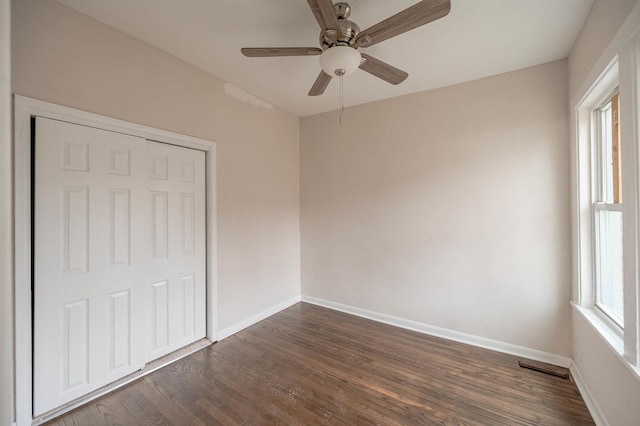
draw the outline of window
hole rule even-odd
[[[594,247],[595,287],[595,306],[622,328],[624,324],[623,303],[623,260],[622,195],[619,117],[620,106],[617,88],[615,93],[607,98],[593,113],[594,119],[593,176],[594,180],[593,209],[595,243]]]
[[[635,17],[633,35],[626,36],[609,46],[608,56],[603,56],[571,100],[572,118],[572,211],[573,283],[572,308],[595,330],[622,362],[640,379],[640,151],[640,17]]]

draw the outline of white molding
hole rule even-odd
[[[577,365],[575,362],[571,362],[570,371],[574,381],[593,419],[597,426],[607,426],[609,425],[600,407],[591,393],[583,378]]]
[[[207,308],[207,338],[212,341],[216,341],[217,319],[217,254],[216,249],[217,221],[216,196],[216,146],[215,142],[175,133],[54,104],[14,94],[14,210],[15,254],[14,258],[15,288],[15,392],[16,425],[21,426],[32,425],[32,364],[31,241],[31,116],[38,116],[140,137],[150,140],[205,151],[206,155],[207,185]]]
[[[638,105],[640,101],[638,89],[639,84],[640,58],[640,36],[636,36],[634,40],[626,45],[620,54],[619,72],[620,76],[620,92],[627,96],[620,96],[620,112],[621,152],[626,153],[622,156],[623,228],[623,284],[624,304],[623,308],[624,322],[624,357],[637,367],[640,366],[639,346],[640,340],[638,331],[640,316],[638,300],[638,286],[640,282],[639,266],[640,216],[639,202],[640,180],[639,169],[640,159],[638,147],[640,143]]]
[[[363,309],[309,296],[302,295],[302,301],[335,310],[380,322],[386,324],[426,334],[499,352],[522,357],[568,368],[571,364],[571,359],[564,356],[508,343],[481,337],[427,324],[394,316]]]
[[[14,418],[14,377],[15,359],[14,355],[13,296],[13,261],[14,248],[12,205],[13,198],[12,173],[12,101],[11,97],[12,87],[11,79],[12,57],[11,51],[12,25],[11,13],[12,5],[10,0],[0,0],[0,379],[0,424],[13,424]]]
[[[218,331],[217,335],[218,337],[218,341],[220,341],[271,316],[301,301],[301,297],[299,295],[287,300],[286,300],[251,317]]]
[[[27,108],[30,114],[44,117],[111,131],[140,137],[154,141],[205,151],[209,151],[215,146],[215,142],[195,137],[155,128],[114,118],[68,107],[22,96],[14,94],[15,104]]]
[[[15,397],[16,423],[21,426],[30,425],[32,420],[32,352],[31,339],[32,335],[31,296],[31,177],[30,117],[31,111],[28,105],[15,96],[14,101],[14,136],[15,140],[14,149],[14,260],[14,289],[15,365]]]
[[[213,343],[217,340],[218,318],[218,295],[217,230],[217,154],[216,145],[214,143],[206,154],[205,166],[206,168],[206,263],[206,275],[207,297],[206,303],[207,323],[207,338]]]

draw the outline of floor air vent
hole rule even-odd
[[[521,368],[524,368],[554,376],[567,380],[571,380],[571,378],[569,370],[565,368],[546,363],[530,360],[526,360],[524,361],[519,361],[518,363]]]

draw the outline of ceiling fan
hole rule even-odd
[[[363,31],[353,22],[348,19],[352,10],[347,3],[341,2],[333,4],[332,0],[306,0],[320,27],[320,47],[284,47],[242,48],[241,52],[248,57],[307,56],[320,55],[320,62],[322,70],[307,95],[312,96],[322,95],[334,75],[341,77],[352,73],[359,68],[394,85],[401,83],[408,77],[408,73],[364,53],[360,53],[357,49],[368,47],[446,16],[450,10],[450,0],[424,0],[394,15]]]

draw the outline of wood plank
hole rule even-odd
[[[617,93],[611,98],[612,126],[612,155],[613,177],[613,193],[614,203],[622,203],[622,189],[621,166],[620,132],[619,112],[620,108],[619,93]]]
[[[414,424],[431,425],[454,424],[525,424],[592,425],[593,421],[573,382],[519,367],[517,357],[417,333],[305,303],[299,303],[226,339],[146,376],[140,380],[52,421],[53,425],[78,424],[106,425],[111,424],[326,424],[344,425],[365,424]]]

